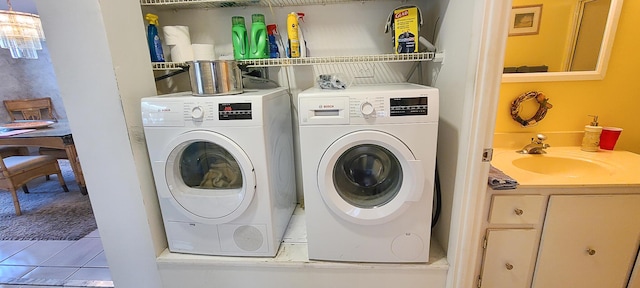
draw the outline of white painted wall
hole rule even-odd
[[[149,61],[139,3],[134,0],[60,0],[36,2],[43,24],[61,95],[64,101],[88,188],[89,194],[114,283],[118,287],[143,287],[156,288],[161,286],[155,260],[157,255],[166,247],[166,242],[141,126],[139,99],[144,96],[156,94]]]

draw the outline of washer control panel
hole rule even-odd
[[[409,97],[405,98],[390,98],[390,117],[399,116],[405,116],[428,115],[428,97]]]
[[[350,106],[350,117],[355,118],[370,118],[385,117],[387,113],[386,113],[384,97],[379,96],[377,97],[351,97],[349,102]]]
[[[315,87],[301,92],[298,97],[298,113],[299,125],[371,125],[417,123],[427,123],[438,122],[438,116],[439,92],[437,88],[408,83],[369,85],[356,86],[343,90],[325,90]]]

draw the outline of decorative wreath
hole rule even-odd
[[[543,119],[546,115],[548,109],[552,109],[553,105],[549,103],[545,95],[541,92],[534,91],[530,91],[521,95],[517,98],[512,101],[511,106],[511,115],[514,120],[522,125],[522,127],[528,127],[533,126]],[[519,116],[519,114],[521,111],[521,105],[523,102],[534,99],[538,102],[539,106],[537,111],[534,116],[528,119],[524,119]]]

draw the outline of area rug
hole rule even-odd
[[[27,183],[30,193],[26,194],[19,190],[18,194],[22,215],[16,216],[10,191],[0,190],[0,240],[78,240],[98,228],[97,227],[88,195],[82,195],[76,182],[68,160],[58,160],[69,192],[64,192],[57,179],[57,175],[52,175],[48,181],[42,176]]]

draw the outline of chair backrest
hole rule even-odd
[[[11,118],[12,121],[19,120],[31,120],[54,119],[52,104],[51,99],[52,98],[46,97],[44,98],[23,99],[17,100],[4,100],[4,105]],[[17,118],[16,116],[20,117],[22,118]]]

